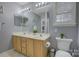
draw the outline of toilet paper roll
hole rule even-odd
[[[51,43],[50,45],[50,42],[46,42],[45,47],[48,47],[46,48],[50,47]]]

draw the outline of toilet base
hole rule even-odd
[[[55,57],[72,57],[71,54],[67,52],[62,50],[57,50],[59,51],[56,51]]]

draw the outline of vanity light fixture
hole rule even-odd
[[[30,8],[28,7],[23,9],[19,11],[17,12],[20,13],[24,11],[30,11]]]
[[[29,10],[29,8],[25,8],[28,10]]]
[[[27,7],[26,10],[30,11],[30,8]]]
[[[45,2],[41,2],[41,5],[44,6],[45,4]]]
[[[38,3],[39,6],[41,6],[41,3]]]
[[[21,11],[27,11],[25,10],[29,11],[31,9],[28,7],[26,8],[25,8]]]
[[[35,3],[35,7],[40,7],[45,6],[49,3],[47,2],[41,2],[36,4]]]
[[[35,7],[40,7],[41,5],[41,3],[37,3],[36,5],[35,3]]]
[[[38,4],[34,5],[37,7],[38,7]]]

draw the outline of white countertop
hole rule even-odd
[[[45,40],[49,38],[50,36],[50,34],[48,33],[37,33],[33,34],[35,33],[30,33],[18,32],[14,32],[13,35],[24,37],[36,39],[41,40]]]

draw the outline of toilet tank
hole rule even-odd
[[[57,42],[57,47],[58,49],[68,51],[70,49],[70,45],[72,41],[72,39],[68,39],[64,38],[63,39],[59,38],[56,38]]]

